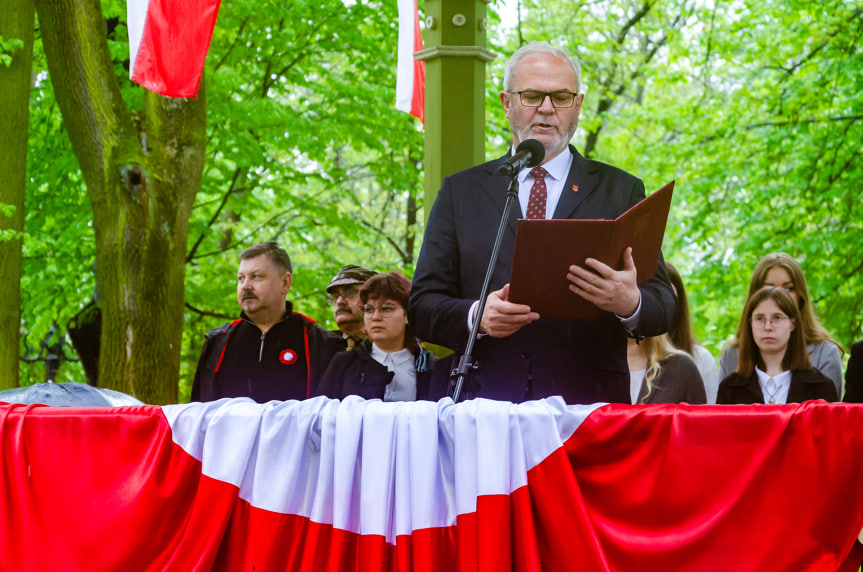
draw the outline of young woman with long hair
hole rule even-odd
[[[812,365],[806,347],[801,314],[798,305],[784,287],[767,286],[758,290],[747,300],[739,325],[738,357],[736,370],[720,382],[717,400],[719,404],[790,403],[816,399],[838,401],[838,395],[833,382]]]
[[[785,289],[796,304],[800,313],[799,327],[812,364],[818,370],[833,381],[838,396],[842,396],[842,348],[819,322],[813,311],[805,278],[802,269],[795,259],[787,253],[769,253],[758,262],[752,276],[747,297],[751,297],[757,291],[766,285]],[[735,337],[727,346],[720,357],[719,376],[721,380],[737,369],[738,347],[746,329],[742,322],[738,327]]]

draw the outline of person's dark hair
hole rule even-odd
[[[676,308],[674,318],[671,327],[667,333],[673,345],[691,355],[693,354],[693,347],[696,341],[692,331],[690,313],[686,291],[683,284],[681,276],[675,267],[670,263],[666,262],[666,266],[670,280],[677,298]]]
[[[292,274],[292,266],[290,258],[286,251],[273,241],[269,241],[256,244],[244,250],[241,254],[241,260],[246,260],[258,257],[264,254],[284,272]]]
[[[407,312],[411,283],[402,273],[394,272],[376,274],[367,280],[360,289],[359,294],[361,302],[364,306],[371,299],[389,299],[399,304]],[[408,323],[405,330],[404,344],[412,353],[416,354],[418,350],[418,345],[410,323]]]
[[[747,300],[738,329],[743,333],[740,337],[737,371],[741,376],[750,377],[754,372],[755,365],[763,369],[765,365],[754,339],[751,321],[752,315],[759,304],[767,299],[772,299],[783,313],[791,319],[794,327],[791,333],[782,363],[783,369],[793,371],[811,369],[812,367],[807,350],[804,332],[801,326],[801,319],[800,310],[789,293],[784,288],[767,286],[758,290]]]

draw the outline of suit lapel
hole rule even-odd
[[[587,196],[596,190],[599,180],[596,167],[590,162],[580,155],[576,149],[570,144],[569,148],[573,156],[571,167],[553,216],[556,219],[565,219],[574,218],[574,214],[579,205],[585,200]]]
[[[758,403],[765,404],[764,396],[758,381],[757,373],[753,372],[752,376],[746,379],[746,383],[743,386],[743,390],[749,393],[753,399],[753,403]]]
[[[802,372],[792,370],[791,375],[791,381],[788,394],[787,403],[797,403],[812,399],[812,393],[807,386],[812,383],[811,379]]]
[[[511,155],[508,153],[497,161],[489,164],[488,171],[489,176],[481,179],[480,183],[483,191],[491,202],[495,205],[498,213],[498,220],[503,214],[505,208],[507,195],[507,188],[510,180],[509,177],[503,176],[498,174],[498,167]],[[511,209],[507,222],[507,227],[514,235],[516,231],[517,221],[519,218],[523,218],[517,196]]]
[[[579,205],[592,193],[596,191],[599,183],[598,171],[594,164],[582,157],[571,144],[568,148],[573,155],[573,161],[559,200],[554,212],[553,219],[565,219],[572,218]],[[498,174],[498,167],[511,155],[508,153],[497,161],[488,164],[488,177],[482,179],[480,183],[484,192],[488,198],[497,208],[498,216],[502,215],[505,207],[507,186],[510,178]],[[507,221],[508,229],[515,235],[517,224],[517,220],[524,217],[519,203],[516,199]]]

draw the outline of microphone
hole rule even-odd
[[[500,175],[515,176],[523,167],[534,167],[540,164],[544,158],[545,152],[543,144],[534,139],[527,139],[519,144],[514,155],[505,161],[498,169]]]

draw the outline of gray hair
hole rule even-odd
[[[581,71],[581,67],[579,62],[575,57],[569,56],[565,50],[556,47],[546,42],[534,42],[521,47],[512,55],[507,64],[505,70],[503,85],[505,91],[513,91],[514,77],[514,71],[518,63],[526,56],[537,54],[549,54],[553,56],[568,61],[572,67],[576,81],[576,89],[579,94],[582,90]]]

